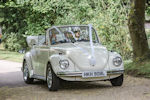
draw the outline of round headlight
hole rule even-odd
[[[69,66],[69,61],[67,60],[61,60],[59,61],[60,67],[60,68],[64,70],[68,68]]]
[[[121,57],[117,57],[113,59],[113,64],[117,67],[121,65],[122,63],[122,58]]]

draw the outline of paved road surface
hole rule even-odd
[[[112,87],[109,81],[105,82],[98,81],[96,82],[79,82],[75,83],[69,82],[62,84],[60,89],[56,92],[49,92],[47,88],[46,83],[38,81],[31,85],[27,85],[23,82],[21,70],[20,71],[21,64],[19,63],[12,62],[8,61],[0,60],[0,100],[150,100],[150,79],[140,78],[130,77],[132,76],[125,75],[124,83],[122,87]],[[8,86],[9,87],[4,87],[4,86]]]
[[[21,66],[22,66],[21,63],[14,62],[2,60],[0,60],[0,87],[8,86],[9,87],[15,87],[27,85],[23,82],[23,77],[22,79],[23,75],[22,77]]]

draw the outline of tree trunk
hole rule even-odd
[[[130,34],[132,42],[133,48],[134,59],[138,58],[142,58],[146,56],[149,50],[147,39],[145,31],[145,25],[144,27],[145,21],[145,8],[146,0],[131,0],[131,6],[129,15],[128,24]]]

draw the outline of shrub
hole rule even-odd
[[[26,45],[25,38],[21,36],[19,38],[18,35],[15,33],[10,33],[5,40],[4,47],[7,49],[11,51],[17,51],[24,48]]]

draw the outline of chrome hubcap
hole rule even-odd
[[[25,82],[27,80],[29,73],[27,65],[27,63],[25,63],[24,66],[24,71],[22,72],[25,74],[23,74]]]
[[[49,88],[51,88],[52,82],[52,75],[51,70],[52,69],[48,68],[47,79],[47,83]]]

